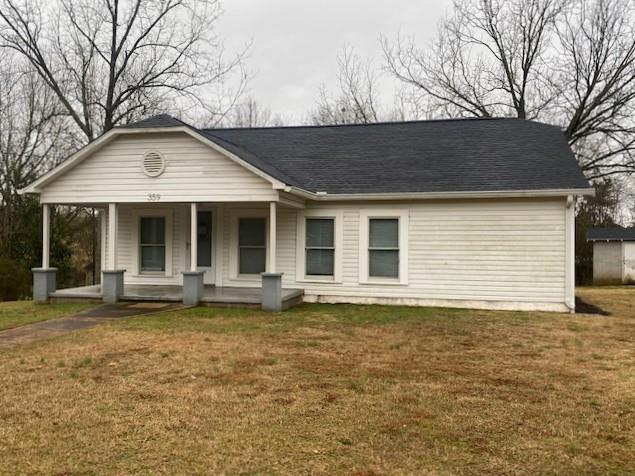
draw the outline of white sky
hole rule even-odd
[[[413,35],[423,46],[435,35],[437,23],[451,7],[451,0],[325,0],[318,1],[300,0],[223,0],[224,13],[218,24],[218,32],[229,52],[241,49],[246,43],[253,42],[246,66],[253,76],[248,93],[264,106],[269,107],[274,115],[279,114],[289,123],[301,122],[313,107],[321,84],[334,91],[337,71],[336,57],[344,47],[353,47],[360,56],[373,59],[377,67],[384,66],[379,40],[381,33],[393,39],[400,30],[403,35]],[[381,90],[386,101],[390,100],[392,85],[385,80]]]

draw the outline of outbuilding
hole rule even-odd
[[[593,228],[587,231],[587,241],[593,241],[593,283],[598,285],[615,284],[635,284],[635,227],[626,228],[622,227]]]

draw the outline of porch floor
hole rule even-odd
[[[245,305],[252,306],[261,304],[261,288],[227,287],[205,286],[201,303],[212,304]],[[121,301],[147,301],[170,302],[180,302],[183,298],[182,287],[177,285],[153,285],[125,284]],[[101,300],[101,285],[92,285],[58,290],[50,295],[55,300],[77,299],[92,300]],[[285,303],[301,298],[304,292],[300,289],[282,288],[282,294],[283,308]]]

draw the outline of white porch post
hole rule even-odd
[[[197,228],[198,230],[197,221],[197,203],[191,203],[191,220],[190,249],[191,253],[190,262],[190,271],[194,273],[197,269],[197,251],[198,245],[197,241],[198,237]]]
[[[117,203],[110,203],[108,207],[108,270],[117,270],[117,237],[118,215]]]
[[[42,261],[42,269],[47,270],[50,266],[50,206],[47,204],[43,204],[43,231],[42,235],[43,239],[42,248],[43,246]]]
[[[276,202],[270,202],[268,251],[266,270],[262,275],[262,308],[269,311],[278,312],[283,309],[282,294],[282,273],[276,272],[276,253],[277,231],[277,206]]]
[[[197,203],[192,202],[190,206],[191,217],[190,218],[190,271],[183,271],[183,303],[187,305],[198,305],[203,297],[204,293],[204,270],[197,271],[198,249],[198,208]]]
[[[42,225],[42,268],[33,268],[33,298],[36,303],[45,303],[49,302],[49,296],[56,291],[56,268],[50,268],[50,204],[42,204],[42,214],[43,218]]]
[[[270,202],[269,219],[269,235],[267,267],[267,273],[276,273],[276,251],[277,229],[277,224],[276,220],[277,216],[276,208],[276,202]]]
[[[117,268],[117,247],[118,225],[118,207],[116,203],[108,203],[108,266],[102,272],[102,298],[105,303],[116,303],[124,293],[124,271]]]

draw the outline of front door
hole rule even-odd
[[[213,238],[213,212],[209,210],[200,210],[197,215],[198,228],[197,233],[197,266],[198,270],[205,271],[204,280],[204,284],[213,284],[215,276],[214,267]]]

